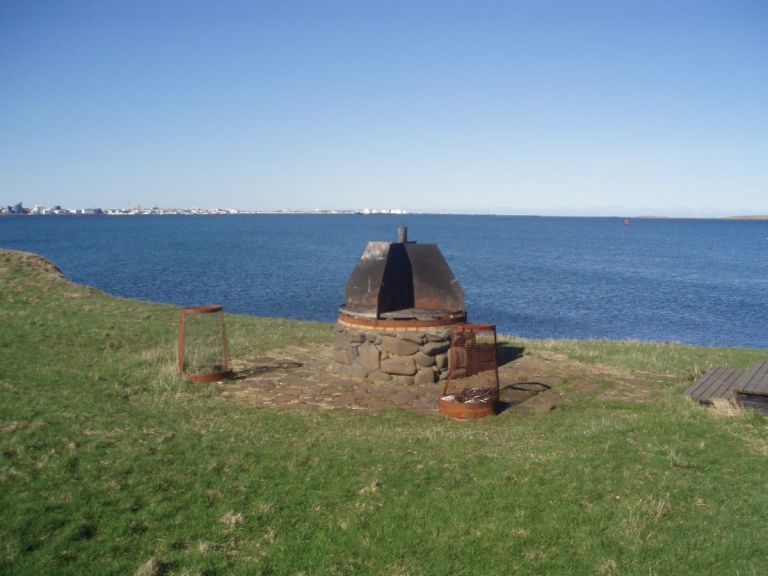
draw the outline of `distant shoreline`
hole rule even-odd
[[[721,220],[744,221],[768,221],[768,215],[745,215],[714,217],[680,216],[646,215],[635,216],[613,215],[552,215],[530,214],[486,213],[423,212],[377,212],[367,213],[359,211],[329,210],[317,211],[313,210],[301,211],[254,211],[174,210],[170,209],[158,211],[106,211],[98,213],[87,213],[71,211],[52,214],[17,214],[0,212],[0,217],[49,216],[63,217],[84,216],[231,216],[256,215],[292,216],[299,215],[322,216],[336,215],[363,216],[484,216],[520,218],[563,218],[586,219],[613,219],[640,220]]]

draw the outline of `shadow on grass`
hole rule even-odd
[[[242,380],[274,372],[280,370],[291,370],[303,367],[303,363],[297,362],[287,361],[285,362],[278,362],[271,364],[248,367],[233,371],[232,375],[228,378],[231,380]]]
[[[497,365],[500,367],[510,363],[523,357],[525,348],[504,343],[497,343],[496,352]]]

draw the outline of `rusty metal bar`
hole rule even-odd
[[[340,314],[338,321],[341,324],[355,327],[385,329],[403,329],[424,328],[452,326],[465,321],[467,316],[463,313],[457,313],[443,317],[423,320],[413,319],[401,320],[379,319],[364,318]]]

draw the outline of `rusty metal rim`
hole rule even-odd
[[[494,334],[496,328],[495,324],[479,324],[469,323],[463,322],[455,326],[455,331],[494,331]]]
[[[210,313],[219,312],[223,310],[223,305],[215,304],[213,305],[207,305],[195,307],[186,307],[181,309],[181,313],[185,315],[198,314],[203,314]]]
[[[340,314],[338,318],[338,322],[343,325],[354,327],[359,327],[385,329],[389,328],[394,329],[425,328],[451,326],[466,322],[466,314],[462,314],[451,317],[446,317],[427,320],[395,320],[358,318]]]
[[[497,403],[493,401],[474,403],[463,403],[441,399],[438,400],[438,411],[445,416],[458,419],[463,419],[478,418],[496,414],[497,410]]]

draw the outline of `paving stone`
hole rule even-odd
[[[301,389],[294,387],[286,387],[278,390],[278,396],[282,395],[285,396],[290,396],[295,398],[301,395],[303,391]]]
[[[360,395],[353,393],[347,393],[338,397],[334,400],[334,404],[349,407],[354,407],[359,406],[363,403],[363,399]]]
[[[337,350],[334,350],[333,355],[334,360],[340,364],[345,365],[349,365],[351,362],[351,356],[350,358],[349,350],[345,349],[341,349]]]
[[[408,389],[403,389],[393,394],[392,399],[393,402],[399,404],[408,404],[415,401],[419,400],[419,396],[414,392]]]
[[[357,378],[363,379],[367,377],[370,371],[369,369],[359,363],[355,363],[348,367],[348,375],[352,377]]]
[[[259,356],[255,357],[248,357],[247,362],[252,368],[252,365],[258,365],[260,366],[272,364],[275,360],[275,358],[268,356]]]
[[[416,366],[414,360],[409,357],[402,356],[400,357],[391,357],[381,361],[381,371],[393,375],[398,375],[413,376],[416,372]]]
[[[383,349],[391,354],[399,356],[410,356],[418,352],[420,347],[417,343],[402,339],[388,336],[382,338],[382,343],[381,345]]]
[[[364,400],[363,405],[372,410],[381,410],[389,408],[393,406],[391,402],[385,399],[379,398],[369,398]]]
[[[413,408],[421,412],[437,412],[437,397],[424,398],[420,398],[412,404]]]
[[[274,382],[270,381],[246,380],[242,385],[248,387],[248,389],[252,389],[261,393],[272,390],[277,386]]]
[[[325,396],[336,394],[340,394],[348,391],[348,387],[338,382],[334,382],[323,386],[322,391]]]
[[[282,377],[280,381],[284,385],[296,386],[303,389],[307,384],[307,377],[303,377],[297,374],[287,374]]]
[[[550,411],[555,409],[557,406],[560,394],[558,390],[553,388],[529,398],[516,406],[526,412],[541,413]]]

